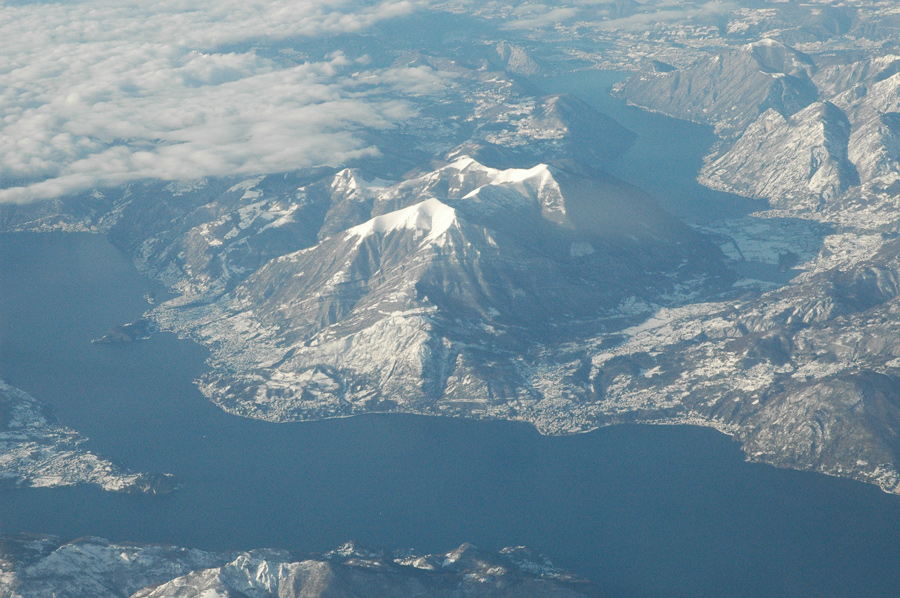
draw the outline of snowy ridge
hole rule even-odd
[[[486,166],[469,156],[464,155],[456,158],[451,162],[435,170],[399,183],[380,194],[377,201],[383,205],[390,205],[402,197],[431,197],[444,200],[471,197],[481,188],[492,185],[510,185],[525,195],[536,197],[543,193],[554,193],[553,187],[555,183],[552,168],[543,163],[527,169],[497,169]],[[554,192],[559,194],[558,187]]]
[[[242,596],[257,598],[368,598],[428,596],[439,598],[541,598],[549,595],[568,598],[597,595],[597,586],[554,566],[547,558],[524,547],[506,548],[498,553],[484,552],[467,543],[448,553],[428,554],[409,549],[393,551],[365,548],[351,542],[325,554],[297,555],[287,551],[263,549],[240,552],[212,552],[168,546],[115,543],[99,538],[84,538],[63,545],[54,537],[0,535],[0,595],[18,598],[44,598],[55,596],[70,598],[172,598],[189,596],[207,598]]]
[[[376,233],[382,235],[404,229],[414,231],[418,236],[425,235],[421,242],[425,243],[434,241],[457,223],[455,210],[436,199],[429,199],[417,204],[391,213],[376,217],[365,223],[349,229],[346,233],[351,236],[366,237]]]
[[[822,202],[833,200],[860,181],[858,172],[847,156],[851,125],[843,112],[831,103],[816,103],[788,118],[770,109],[752,123],[729,151],[719,159],[705,166],[699,178],[704,185],[752,197],[769,199],[773,206],[814,209]]]
[[[524,198],[528,198],[539,206],[544,217],[550,220],[562,223],[566,220],[565,200],[551,168],[545,164],[541,164],[529,169],[511,169],[500,171],[488,169],[491,179],[489,183],[471,191],[462,199],[476,199],[485,188],[491,186],[511,188]]]

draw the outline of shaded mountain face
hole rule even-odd
[[[629,80],[619,89],[619,93],[633,103],[680,118],[714,125],[718,133],[727,136],[737,134],[759,115],[770,109],[787,118],[818,99],[818,92],[811,78],[815,71],[815,65],[810,57],[774,40],[764,40],[702,58],[688,67],[661,72],[657,70],[645,72]]]
[[[497,553],[484,552],[467,543],[446,554],[426,554],[411,550],[388,552],[348,543],[324,555],[295,555],[286,551],[258,550],[247,552],[220,553],[166,546],[114,544],[99,538],[86,538],[62,545],[52,537],[0,535],[0,595],[22,597],[94,598],[98,596],[156,598],[199,596],[279,598],[322,597],[339,598],[436,596],[445,598],[479,596],[528,598],[600,596],[599,587],[558,569],[544,557],[523,547],[507,548]]]
[[[832,103],[826,102],[812,105],[786,119],[771,108],[751,124],[733,146],[719,159],[706,165],[701,175],[701,182],[708,186],[759,199],[771,198],[772,207],[815,207],[838,197],[853,186],[859,185],[860,177],[855,165],[849,159],[848,150],[851,134],[851,125],[846,115]]]

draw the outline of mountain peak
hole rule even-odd
[[[427,233],[422,242],[429,242],[435,240],[453,226],[457,221],[456,210],[436,199],[432,198],[408,207],[376,217],[347,231],[348,234],[364,238],[376,234],[382,235],[403,229],[412,230],[422,234]]]

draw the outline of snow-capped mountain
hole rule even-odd
[[[523,547],[506,548],[498,553],[487,553],[467,543],[446,554],[426,554],[411,550],[388,552],[348,543],[323,555],[297,555],[281,550],[255,550],[247,552],[212,552],[168,546],[115,544],[99,538],[86,538],[63,544],[51,537],[0,535],[0,596],[15,598],[75,598],[120,597],[149,598],[254,596],[259,598],[366,597],[397,596],[473,597],[485,596],[518,598],[599,596],[599,587],[554,567],[547,559]]]
[[[614,307],[635,295],[650,300],[692,284],[701,290],[722,257],[711,243],[663,213],[649,198],[622,184],[592,180],[542,164],[530,169],[496,170],[466,157],[388,187],[370,185],[353,197],[374,216],[358,225],[359,206],[345,225],[354,224],[314,245],[270,260],[213,304],[185,305],[183,299],[161,307],[154,316],[163,328],[184,332],[212,347],[217,368],[200,383],[205,393],[230,412],[277,421],[377,410],[407,410],[430,413],[513,413],[520,402],[532,403],[545,395],[534,386],[532,368],[545,346],[568,342],[608,327],[608,320],[621,318]],[[346,181],[348,173],[339,173],[334,181]]]

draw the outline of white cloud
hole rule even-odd
[[[430,69],[367,71],[363,61],[337,53],[320,60],[288,67],[247,50],[225,53],[216,51],[225,44],[247,48],[252,41],[359,31],[381,20],[413,12],[421,3],[401,0],[361,3],[357,0],[224,0],[214,3],[179,0],[156,2],[89,0],[82,2],[0,6],[0,182],[5,182],[0,201],[28,201],[140,178],[188,179],[214,175],[278,172],[319,164],[338,164],[352,158],[378,152],[363,141],[362,128],[388,128],[415,115],[414,107],[401,97],[425,93],[439,85],[438,76]],[[383,86],[371,85],[385,77]]]

